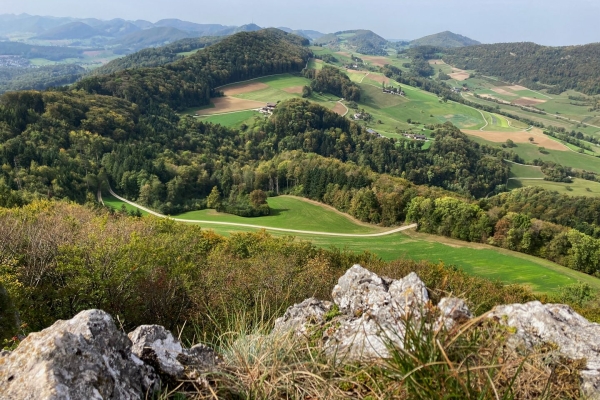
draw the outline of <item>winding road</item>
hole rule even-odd
[[[157,217],[170,219],[177,222],[216,225],[250,228],[297,234],[302,234],[322,236],[340,237],[366,238],[388,236],[400,232],[416,228],[418,224],[413,224],[378,233],[370,234],[351,234],[309,231],[297,230],[247,224],[213,221],[189,220],[169,217],[144,207],[117,195],[109,185],[108,189],[110,194],[119,200]],[[102,201],[101,195],[99,192],[99,200]]]

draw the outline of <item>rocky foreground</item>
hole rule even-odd
[[[227,364],[215,351],[203,345],[186,348],[162,326],[141,326],[127,335],[117,328],[112,317],[101,310],[87,310],[67,321],[59,321],[43,331],[29,335],[14,352],[0,352],[0,398],[8,400],[39,399],[141,399],[167,385],[172,388],[177,382],[189,382],[199,387],[210,385],[205,376],[216,373]],[[407,320],[419,320],[427,313],[435,312],[436,319],[430,328],[439,330],[467,322],[473,318],[465,301],[455,298],[444,298],[435,307],[430,304],[426,287],[414,272],[399,281],[380,277],[356,264],[340,278],[332,293],[333,302],[309,299],[288,309],[276,322],[271,336],[294,335],[300,338],[317,334],[326,353],[340,362],[351,361],[366,362],[388,357],[393,346],[402,348]],[[498,306],[485,316],[511,328],[511,343],[529,348],[550,342],[566,359],[577,360],[585,359],[585,366],[580,374],[584,393],[591,399],[600,399],[600,325],[589,322],[566,305],[533,303]]]

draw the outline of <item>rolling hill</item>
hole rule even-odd
[[[445,48],[453,48],[471,46],[482,44],[480,42],[458,34],[448,31],[435,34],[411,41],[410,44],[411,47],[426,46],[431,46]]]
[[[380,36],[369,30],[352,30],[348,31],[343,31],[325,35],[314,41],[315,45],[327,46],[336,49],[341,49],[358,52],[362,54],[379,56],[380,55],[388,55],[384,48],[388,45],[388,41]]]
[[[574,89],[588,95],[595,95],[600,94],[600,82],[597,77],[600,69],[600,43],[589,44],[580,46],[556,47],[543,46],[532,43],[501,43],[452,49],[446,52],[444,60],[455,67],[467,70],[473,70],[511,82],[522,84],[534,90],[548,89],[548,93],[559,94],[569,89]]]
[[[162,46],[182,39],[197,36],[197,34],[195,34],[177,29],[172,27],[156,27],[148,29],[137,31],[118,39],[113,40],[113,41],[109,43],[119,46],[115,49],[115,53],[120,54],[128,54],[146,48]]]
[[[82,22],[70,22],[72,23],[65,24],[49,30],[37,36],[36,39],[43,40],[58,40],[81,39],[88,39],[95,36],[100,36],[104,33]]]

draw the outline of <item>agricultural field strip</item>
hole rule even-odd
[[[110,194],[119,200],[155,216],[162,218],[170,219],[177,222],[203,224],[221,225],[248,228],[271,230],[280,232],[300,234],[325,236],[342,237],[365,238],[385,236],[416,228],[418,224],[413,224],[397,228],[384,232],[372,234],[351,234],[335,233],[312,231],[307,231],[277,228],[247,224],[211,221],[193,220],[180,219],[169,217],[156,212],[119,196],[118,196],[109,185],[108,189]]]

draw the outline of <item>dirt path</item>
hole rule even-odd
[[[212,221],[189,220],[173,218],[166,216],[130,201],[119,196],[109,187],[109,193],[119,200],[129,204],[157,217],[170,219],[177,222],[217,225],[261,229],[288,233],[338,237],[350,237],[361,238],[378,237],[390,235],[400,232],[416,228],[417,224],[408,225],[379,233],[371,234],[350,234],[308,231],[278,228],[247,224]]]

